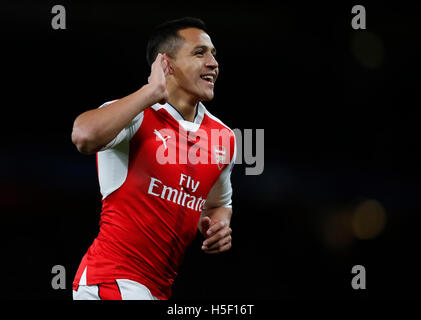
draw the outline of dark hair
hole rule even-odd
[[[168,21],[160,25],[154,29],[150,36],[148,41],[147,46],[146,58],[149,65],[152,65],[158,54],[159,53],[167,53],[168,56],[174,57],[178,50],[182,42],[183,38],[179,35],[178,31],[189,28],[195,28],[200,29],[208,33],[205,24],[201,19],[190,17],[184,17],[184,18]]]

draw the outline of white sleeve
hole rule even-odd
[[[142,122],[143,118],[143,111],[137,115],[123,130],[118,133],[116,137],[103,147],[102,147],[100,151],[103,151],[114,147],[121,143],[122,141],[131,139],[139,128]],[[118,100],[115,100],[104,103],[99,108],[105,107],[113,103]]]
[[[207,197],[204,207],[204,210],[219,207],[225,207],[232,208],[232,191],[231,178],[230,180],[232,170],[235,162],[236,156],[236,147],[235,145],[233,157],[230,163],[222,172],[218,179],[213,186],[210,191]]]

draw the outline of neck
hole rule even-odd
[[[197,99],[193,99],[191,96],[186,94],[186,93],[179,90],[173,90],[167,87],[167,89],[169,92],[169,97],[168,102],[179,111],[182,116],[183,116],[184,120],[188,121],[193,122],[196,114],[196,107],[199,101]]]

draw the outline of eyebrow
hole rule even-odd
[[[215,47],[213,47],[211,48],[205,45],[199,45],[195,47],[194,47],[192,51],[194,51],[198,49],[202,49],[206,51],[210,49],[211,53],[214,55],[216,55],[216,51]]]

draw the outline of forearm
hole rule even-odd
[[[78,116],[74,122],[72,134],[72,140],[80,152],[86,154],[91,154],[98,151],[115,137],[122,130],[129,124],[131,120],[148,107],[158,102],[159,94],[158,89],[149,85],[144,85],[141,89],[105,107],[87,111]]]
[[[206,216],[208,217],[214,222],[224,221],[226,226],[229,226],[231,221],[232,213],[232,208],[228,207],[217,207],[215,208],[207,209],[202,211],[201,218],[201,219]],[[201,223],[198,224],[199,230],[202,234],[203,233],[201,229]]]

